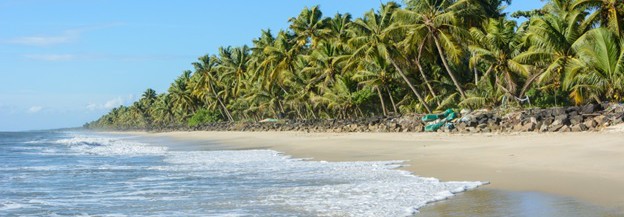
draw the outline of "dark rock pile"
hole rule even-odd
[[[536,109],[531,109],[520,112],[515,112],[504,115],[497,115],[496,112],[478,111],[465,115],[455,124],[456,128],[450,131],[454,132],[467,133],[490,132],[569,132],[598,131],[606,127],[619,124],[624,122],[624,106],[613,104],[590,104],[584,106],[560,108]]]
[[[606,127],[619,124],[624,122],[624,106],[616,104],[591,104],[586,106],[540,109],[530,109],[518,112],[505,113],[496,110],[492,111],[481,110],[465,112],[457,119],[453,120],[451,126],[442,128],[437,132],[462,133],[514,132],[567,132],[598,131]],[[373,117],[355,120],[284,120],[276,122],[262,123],[255,122],[215,123],[207,124],[192,128],[182,129],[178,128],[161,130],[161,131],[180,130],[225,131],[290,131],[313,132],[333,132],[337,133],[350,132],[423,132],[426,124],[421,121],[422,115],[405,115],[400,117]]]

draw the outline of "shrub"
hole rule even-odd
[[[203,124],[208,123],[212,123],[217,122],[223,120],[221,113],[219,111],[215,111],[206,109],[201,109],[196,112],[188,121],[188,126],[190,127],[194,127]]]

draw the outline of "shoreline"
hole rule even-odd
[[[407,166],[400,168],[424,177],[434,177],[445,181],[466,180],[491,182],[483,188],[508,191],[539,192],[575,198],[579,200],[624,213],[624,160],[624,135],[620,126],[608,132],[554,133],[474,134],[372,133],[313,133],[291,132],[213,132],[205,131],[154,133],[136,132],[120,132],[124,134],[152,137],[159,137],[197,143],[214,142],[236,149],[272,149],[293,157],[325,161],[373,161],[404,160]]]

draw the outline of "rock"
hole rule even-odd
[[[598,126],[602,126],[606,123],[608,119],[605,117],[607,116],[601,115],[596,117],[595,116],[594,120],[597,124]]]
[[[542,124],[540,128],[539,127],[539,132],[547,132],[548,130],[548,125],[546,124]]]
[[[595,112],[600,109],[599,107],[601,106],[593,104],[589,104],[584,106],[581,108],[581,113],[584,114],[591,114]]]
[[[552,116],[557,116],[566,114],[566,109],[564,108],[553,108],[552,111]]]
[[[581,123],[583,121],[583,117],[580,115],[571,115],[570,114],[569,119],[571,125],[575,125]]]
[[[588,118],[583,124],[589,128],[594,128],[598,125],[596,121],[593,119]]]
[[[534,130],[536,126],[536,123],[532,122],[530,122],[522,126],[521,130],[524,132],[530,132]]]
[[[580,124],[573,125],[571,128],[571,132],[579,132],[586,131],[588,129],[584,124],[580,123]]]
[[[571,132],[571,128],[568,126],[564,126],[558,131],[561,132]]]

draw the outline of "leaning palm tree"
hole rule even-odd
[[[200,61],[192,63],[195,69],[195,72],[191,84],[191,94],[201,99],[204,99],[205,101],[212,100],[217,102],[222,113],[229,121],[233,121],[233,118],[229,110],[224,102],[223,97],[219,93],[221,90],[216,77],[217,57],[205,55],[197,59]]]
[[[465,93],[460,81],[451,69],[447,59],[457,62],[462,55],[463,50],[459,45],[457,38],[462,36],[466,36],[467,32],[463,27],[458,25],[458,18],[454,10],[450,10],[453,5],[446,1],[428,0],[412,1],[413,2],[408,9],[401,9],[397,10],[394,16],[398,23],[400,23],[402,28],[415,33],[421,35],[423,39],[430,40],[434,43],[443,66],[462,98],[465,98]]]
[[[392,37],[397,35],[391,31],[393,13],[399,8],[394,2],[382,5],[378,14],[371,10],[365,14],[363,18],[358,19],[352,23],[351,27],[353,32],[354,37],[349,40],[349,44],[352,49],[352,55],[347,64],[347,69],[355,68],[361,61],[367,61],[371,58],[381,57],[387,61],[393,66],[409,87],[428,113],[432,111],[426,103],[424,99],[401,68],[397,59],[405,59],[396,47]]]

